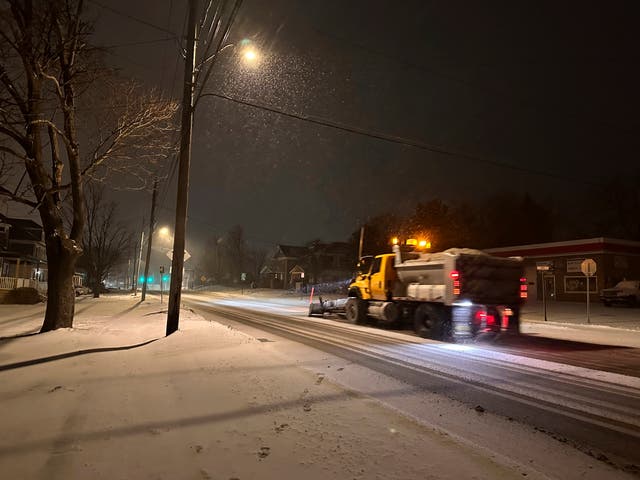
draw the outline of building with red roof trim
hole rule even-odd
[[[596,262],[596,273],[589,281],[590,300],[597,301],[600,289],[612,287],[621,280],[640,279],[640,242],[602,237],[595,238],[487,249],[487,253],[502,257],[517,256],[524,258],[526,276],[529,284],[529,298],[542,300],[542,281],[547,298],[565,301],[584,301],[586,297],[586,278],[581,269],[582,262],[589,258]]]

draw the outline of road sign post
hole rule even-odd
[[[597,267],[596,262],[592,259],[589,258],[584,260],[581,264],[581,269],[582,273],[586,276],[586,297],[587,323],[591,324],[590,323],[590,277],[596,273]]]
[[[553,266],[551,262],[548,262],[538,262],[536,268],[541,274],[542,293],[543,301],[544,321],[547,322],[547,306],[546,287],[546,283],[545,272],[553,272]]]
[[[165,269],[164,266],[160,266],[160,302],[162,305],[163,301],[163,278]]]

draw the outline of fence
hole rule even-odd
[[[0,290],[11,290],[16,288],[27,287],[34,288],[42,292],[42,291],[46,292],[47,288],[46,282],[40,282],[36,280],[24,278],[6,277],[0,277]]]

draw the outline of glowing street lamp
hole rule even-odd
[[[239,45],[241,48],[240,55],[245,64],[252,66],[256,66],[260,60],[259,50],[255,48],[253,42],[249,39],[245,38],[240,41]]]
[[[244,51],[243,55],[244,59],[251,63],[255,62],[257,60],[258,56],[255,50],[251,49],[249,49]]]

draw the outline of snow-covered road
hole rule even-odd
[[[452,345],[421,339],[411,335],[346,324],[332,320],[301,317],[305,308],[263,300],[246,300],[197,295],[186,298],[201,313],[212,312],[235,325],[247,325],[256,330],[299,342],[410,385],[414,388],[461,402],[470,407],[481,405],[482,409],[548,433],[562,442],[568,442],[587,452],[593,452],[621,464],[640,464],[640,455],[635,447],[640,441],[640,378],[514,355],[475,345]],[[430,414],[414,413],[424,421],[433,422]],[[348,381],[345,386],[354,387]]]

